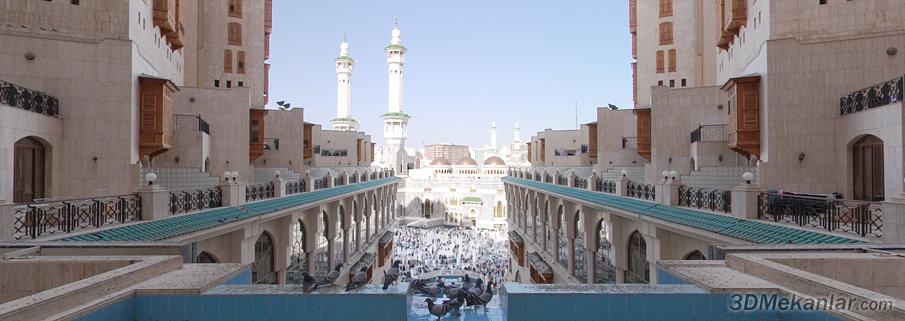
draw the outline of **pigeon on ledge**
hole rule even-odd
[[[342,268],[342,264],[337,264],[334,269],[334,270],[322,278],[320,278],[317,282],[317,286],[328,285],[332,286],[339,277],[340,273],[340,269]]]
[[[389,286],[398,280],[400,274],[399,267],[402,261],[394,261],[393,265],[391,268],[384,272],[384,281],[383,290],[387,290]]]
[[[315,278],[308,273],[306,272],[302,272],[303,280],[302,284],[304,293],[309,293],[315,290],[318,286],[316,282]]]
[[[359,272],[356,273],[346,286],[345,291],[350,291],[357,288],[361,287],[366,283],[367,279],[367,267],[362,267]]]
[[[462,300],[445,300],[442,304],[438,304],[434,303],[434,300],[430,298],[426,298],[425,301],[428,307],[428,310],[432,315],[437,316],[437,321],[441,320],[441,317],[445,315],[451,311],[458,309],[462,304]]]

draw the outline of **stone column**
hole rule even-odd
[[[595,173],[594,172],[587,180],[588,184],[587,189],[590,191],[594,191],[597,183],[600,179],[600,177]]]
[[[624,176],[620,176],[615,182],[615,195],[626,197],[628,193],[627,194],[629,179]]]
[[[15,216],[15,206],[12,204],[4,204],[0,206],[0,242],[10,242],[14,241],[15,221],[14,214]]]
[[[164,218],[170,216],[171,210],[169,205],[170,196],[169,191],[164,189],[158,185],[145,185],[138,188],[138,193],[141,198],[141,220],[154,220]]]
[[[654,235],[643,235],[647,242],[647,260],[649,265],[650,273],[649,277],[650,281],[649,284],[658,284],[657,267],[656,263],[660,258],[660,240]]]
[[[349,228],[343,228],[344,233],[343,234],[343,240],[342,249],[343,257],[345,262],[349,262],[350,258],[350,241]]]
[[[567,185],[570,187],[576,187],[576,176],[574,173],[568,177],[567,180]]]
[[[222,193],[222,205],[225,207],[230,207],[237,206],[245,204],[246,199],[245,190],[245,184],[242,182],[233,181],[225,181],[220,184],[220,188]]]
[[[758,186],[746,184],[735,187],[731,192],[731,211],[733,216],[740,218],[757,219],[758,213],[758,198],[763,189]]]
[[[674,179],[669,179],[671,180],[664,181],[657,185],[656,190],[656,202],[660,204],[672,206],[677,206],[679,198],[678,195],[678,189],[682,184],[680,180]]]
[[[596,279],[596,248],[592,249],[588,249],[587,252],[588,257],[587,261],[588,275],[588,284],[594,284]]]
[[[328,255],[328,263],[329,271],[332,271],[336,264],[335,259],[336,248],[335,241],[335,237],[337,232],[336,227],[335,220],[338,219],[338,204],[333,204],[327,205],[327,215],[331,222],[325,222],[328,247],[327,249]]]
[[[324,177],[326,180],[326,184],[327,188],[333,188],[335,184],[333,176],[329,173],[324,176]]]
[[[286,189],[286,182],[281,176],[277,175],[276,174],[272,181],[274,185],[274,197],[277,198],[287,196]]]

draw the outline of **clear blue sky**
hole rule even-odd
[[[393,17],[399,17],[402,42],[409,50],[406,56],[404,110],[413,117],[409,125],[408,147],[421,147],[423,143],[450,142],[478,147],[489,143],[488,129],[491,121],[497,121],[500,145],[511,142],[513,123],[520,122],[523,141],[544,128],[570,129],[575,127],[575,100],[578,104],[578,120],[582,123],[596,120],[595,107],[612,103],[626,107],[631,106],[630,36],[627,25],[627,1],[460,0],[440,1],[367,1],[363,0],[325,1],[274,0],[274,24],[271,47],[271,103],[284,100],[305,108],[306,121],[327,125],[336,113],[336,79],[333,60],[338,54],[343,34],[348,32],[351,56],[356,60],[352,85],[353,115],[377,142],[382,142],[382,123],[379,116],[387,111],[387,68],[384,49],[390,42]]]

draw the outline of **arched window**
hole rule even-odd
[[[659,73],[664,73],[665,71],[665,52],[661,50],[656,52],[656,72]]]
[[[706,260],[706,258],[700,251],[696,250],[695,250],[683,256],[683,260]]]
[[[358,237],[360,229],[360,226],[358,218],[358,210],[357,201],[353,201],[353,210],[352,214],[350,218],[352,223],[352,229],[350,232],[350,240],[349,251],[350,255],[358,250]]]
[[[855,200],[874,201],[884,201],[885,197],[884,180],[884,142],[876,136],[868,135],[858,140],[852,147],[853,167],[853,196]]]
[[[323,211],[321,219],[318,223],[318,228],[317,232],[323,237],[318,238],[318,243],[315,254],[315,260],[314,265],[315,273],[319,275],[326,275],[331,269],[328,264],[329,264],[328,242],[329,238],[327,227],[329,223],[328,215],[326,211]]]
[[[495,217],[501,218],[506,217],[504,214],[504,210],[503,205],[501,201],[498,201],[495,208]]]
[[[558,217],[557,227],[558,227],[556,243],[557,249],[557,260],[560,265],[568,269],[568,240],[566,234],[565,214],[563,205],[560,205],[558,208],[557,218]]]
[[[673,44],[673,22],[664,22],[659,24],[659,45],[668,45]]]
[[[306,248],[306,229],[304,224],[300,218],[294,225],[292,238],[293,242],[291,246],[292,250],[291,260],[289,270],[296,272],[307,271],[307,258],[305,250]]]
[[[336,232],[334,240],[334,252],[335,250],[334,264],[340,264],[345,263],[345,258],[346,256],[344,250],[344,238],[345,234],[344,225],[346,221],[345,218],[346,215],[344,207],[340,204],[338,211],[338,215],[337,219],[335,223]]]
[[[208,252],[206,251],[202,251],[196,258],[196,263],[219,263],[219,260],[214,256]]]
[[[677,70],[677,50],[675,49],[669,49],[668,52],[668,71],[671,72],[676,72]]]
[[[585,247],[586,238],[585,237],[583,212],[577,211],[576,210],[573,228],[574,235],[573,248],[573,276],[582,281],[582,283],[587,283],[588,279],[587,258],[587,251]]]
[[[269,233],[265,232],[264,231],[255,243],[255,260],[252,266],[252,282],[255,284],[277,284],[277,279],[274,269],[274,251],[273,240]]]
[[[47,167],[46,162],[46,150],[44,145],[39,140],[29,137],[21,139],[14,144],[13,203],[23,203],[32,202],[36,199],[45,198],[45,172]]]
[[[625,278],[625,283],[649,283],[650,277],[650,267],[647,260],[646,253],[646,243],[642,235],[637,230],[630,235],[628,242],[627,251],[628,256],[627,267]]]
[[[376,195],[374,195],[370,204],[369,227],[368,225],[369,233],[369,240],[376,237],[377,225],[377,213],[376,215],[378,204]]]
[[[615,283],[616,279],[615,275],[616,271],[612,258],[611,227],[607,221],[601,220],[597,226],[595,238],[597,238],[597,249],[595,257],[595,278],[594,283],[603,284],[608,284]]]

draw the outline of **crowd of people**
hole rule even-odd
[[[401,227],[396,232],[394,261],[398,260],[402,262],[401,271],[404,275],[413,277],[440,270],[466,270],[482,275],[484,280],[504,280],[508,269],[509,257],[507,247],[506,230],[475,230],[470,228],[456,227],[439,227],[429,228]]]

